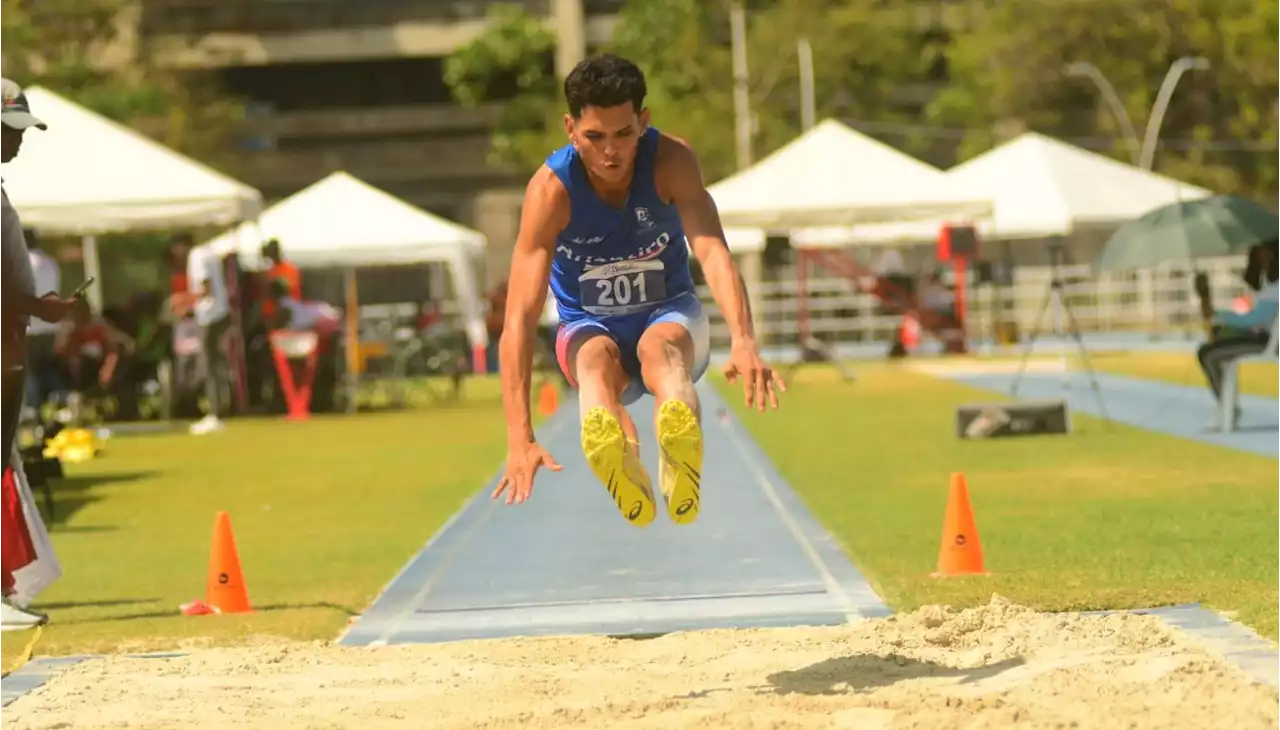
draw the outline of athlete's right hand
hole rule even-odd
[[[563,469],[547,451],[534,441],[510,446],[508,452],[504,473],[490,498],[498,499],[503,492],[507,492],[506,504],[520,504],[527,500],[531,494],[534,478],[539,468],[544,466],[553,471],[559,471]]]

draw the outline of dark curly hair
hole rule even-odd
[[[584,108],[591,106],[608,108],[631,102],[638,113],[642,109],[647,90],[643,72],[632,62],[610,53],[589,58],[577,64],[564,81],[564,91],[570,114],[576,119],[580,118]]]

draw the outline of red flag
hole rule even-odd
[[[14,572],[32,563],[36,557],[36,552],[26,520],[13,469],[9,467],[4,471],[0,487],[3,491],[0,518],[0,564],[3,580],[3,594],[7,596],[13,592],[14,584]]]

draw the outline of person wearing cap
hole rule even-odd
[[[4,276],[0,288],[3,298],[4,380],[3,439],[0,448],[3,452],[4,468],[8,468],[25,388],[25,351],[27,328],[34,317],[49,323],[57,323],[66,317],[73,303],[60,297],[55,291],[37,293],[35,276],[21,221],[4,188],[0,185],[3,244],[0,272]],[[16,157],[21,147],[24,133],[32,127],[43,131],[48,127],[32,114],[25,96],[20,87],[10,79],[0,79],[3,95],[0,110],[0,162],[7,163]]]
[[[2,533],[22,536],[30,548],[19,561],[6,560],[3,570],[3,599],[0,608],[0,630],[24,629],[46,623],[48,616],[17,606],[12,599],[13,594],[24,592],[14,579],[14,572],[35,563],[48,568],[48,575],[55,577],[58,571],[56,556],[42,553],[35,538],[47,535],[43,525],[33,523],[40,518],[18,463],[11,466],[17,428],[23,403],[25,379],[25,349],[27,329],[33,317],[52,324],[66,317],[75,301],[63,299],[54,291],[37,294],[37,285],[21,221],[4,188],[0,185],[3,242],[0,257],[0,294],[3,298],[2,334],[3,340],[3,402],[0,406],[3,416],[3,490]],[[8,79],[0,79],[0,162],[8,163],[19,153],[25,132],[32,128],[47,130],[46,124],[33,115],[21,86]]]

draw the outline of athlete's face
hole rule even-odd
[[[11,127],[5,127],[4,124],[0,124],[0,163],[12,163],[13,159],[18,157],[18,148],[22,146],[22,134],[25,129],[15,129]]]
[[[575,119],[570,114],[565,117],[566,131],[584,164],[592,175],[606,182],[617,183],[624,181],[631,175],[639,140],[648,126],[649,114],[646,108],[638,112],[630,102],[612,107],[586,107],[579,118]]]

